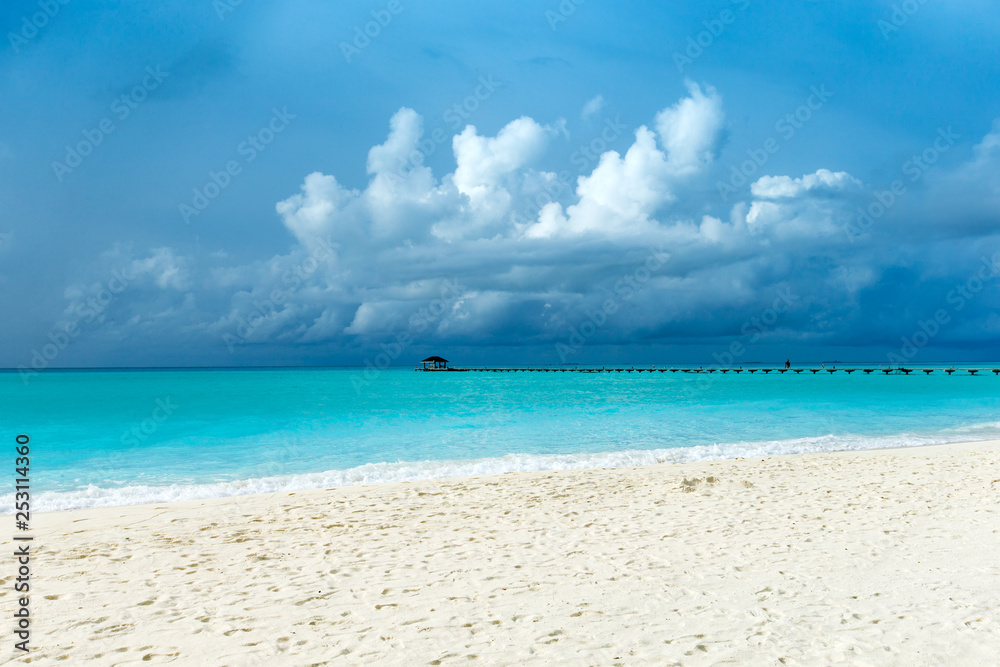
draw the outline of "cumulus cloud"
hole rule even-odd
[[[848,173],[819,169],[814,173],[795,178],[787,176],[764,176],[751,185],[751,193],[754,198],[745,217],[747,228],[752,234],[763,234],[774,237],[801,239],[815,237],[833,237],[838,235],[848,241],[844,230],[864,191],[862,183]]]
[[[385,142],[370,149],[367,162],[367,172],[374,175],[394,172],[399,170],[409,159],[411,151],[415,150],[423,132],[423,118],[413,110],[405,107],[398,111],[390,120],[390,132]]]
[[[689,97],[683,99],[673,106],[665,109],[657,114],[655,126],[661,142],[668,154],[668,167],[675,174],[684,175],[696,172],[711,163],[714,158],[724,121],[721,96],[709,85],[704,93],[698,84],[687,81]]]
[[[481,137],[474,126],[468,126],[453,139],[453,149],[457,165],[452,180],[459,193],[468,197],[470,208],[480,217],[490,221],[498,220],[509,211],[512,195],[509,187],[504,187],[505,181],[541,155],[549,138],[546,129],[530,118],[522,117],[509,123],[494,137]]]
[[[642,125],[635,133],[636,140],[623,157],[613,150],[602,155],[599,164],[589,176],[580,176],[577,188],[578,202],[568,208],[565,217],[559,211],[549,211],[549,220],[540,220],[539,224],[527,231],[528,237],[546,237],[558,235],[574,235],[597,232],[603,234],[629,234],[647,230],[654,224],[650,217],[660,207],[674,198],[671,187],[671,174],[668,168],[666,157],[657,147],[654,133]]]
[[[277,210],[286,226],[301,243],[323,237],[345,243],[339,259],[344,281],[342,299],[314,316],[310,332],[328,331],[340,323],[342,336],[372,335],[406,327],[412,315],[440,289],[441,282],[460,275],[468,283],[456,306],[441,314],[433,329],[438,334],[480,336],[491,321],[493,337],[512,326],[507,320],[526,299],[533,302],[532,328],[556,331],[580,296],[597,278],[592,268],[562,266],[580,254],[567,239],[579,238],[583,244],[604,243],[617,248],[596,273],[609,274],[653,246],[671,242],[721,244],[735,227],[706,216],[700,223],[660,219],[657,214],[678,197],[676,190],[711,163],[722,124],[721,97],[712,89],[689,84],[689,96],[656,115],[656,130],[643,125],[635,130],[633,143],[623,154],[607,150],[588,173],[582,173],[563,200],[542,205],[536,218],[525,225],[515,214],[517,203],[541,187],[549,191],[558,177],[535,167],[560,130],[527,117],[515,118],[491,137],[468,125],[451,140],[456,169],[438,178],[418,158],[424,123],[415,111],[403,108],[391,118],[387,140],[369,151],[367,169],[371,179],[364,191],[347,191],[331,175],[309,174],[299,193],[278,204]],[[514,316],[514,323],[525,318],[523,311]]]
[[[689,83],[686,96],[667,105],[646,124],[636,127],[623,151],[608,150],[569,180],[548,150],[563,137],[556,127],[528,117],[515,118],[491,134],[469,125],[452,137],[453,170],[437,175],[422,160],[423,118],[405,107],[391,117],[385,141],[369,150],[365,167],[370,180],[361,190],[344,188],[333,174],[313,173],[275,209],[292,245],[270,258],[234,267],[226,254],[187,258],[166,247],[138,256],[122,251],[109,263],[134,270],[137,289],[114,305],[122,311],[106,319],[119,329],[153,333],[167,319],[191,335],[238,341],[237,354],[264,344],[364,349],[404,331],[418,340],[467,345],[553,345],[611,299],[617,307],[591,342],[613,344],[671,340],[704,340],[740,334],[742,325],[783,294],[794,294],[794,308],[766,335],[794,340],[832,342],[863,325],[890,341],[901,318],[871,316],[866,296],[880,290],[885,272],[912,271],[912,281],[931,280],[921,254],[884,241],[911,213],[902,203],[881,219],[873,237],[851,242],[843,231],[874,192],[849,173],[822,168],[803,175],[765,175],[751,185],[750,198],[727,209],[705,198],[725,123],[721,96],[712,87]],[[942,201],[944,187],[975,192],[986,217],[999,190],[1000,125],[995,125],[962,163],[927,174],[919,205],[932,208]],[[662,258],[635,289],[622,287],[652,255]],[[539,191],[550,195],[530,220],[516,215]],[[101,286],[76,286],[76,298]],[[957,269],[936,267],[938,281]],[[893,294],[894,304],[911,297]]]
[[[532,166],[544,153],[559,127],[545,126],[528,117],[516,118],[492,136],[482,135],[474,125],[467,126],[451,140],[456,169],[438,180],[420,158],[419,145],[423,135],[423,120],[414,110],[403,108],[392,117],[387,141],[370,149],[366,168],[372,178],[363,193],[341,187],[333,175],[309,174],[299,192],[276,205],[285,225],[301,243],[319,238],[350,239],[362,243],[377,240],[420,243],[435,238],[452,243],[500,237],[537,239],[593,234],[608,235],[644,233],[656,229],[655,213],[676,198],[675,191],[685,180],[710,165],[722,125],[721,97],[710,86],[705,93],[698,84],[688,83],[689,96],[661,111],[656,118],[657,132],[642,125],[635,132],[633,145],[622,155],[615,151],[604,152],[590,174],[580,174],[571,200],[543,205],[537,218],[526,226],[512,216],[515,201],[525,196],[531,182],[549,184],[555,174],[534,171]]]
[[[337,233],[350,221],[345,212],[346,207],[358,199],[360,193],[355,190],[349,191],[340,186],[335,177],[317,172],[307,175],[300,192],[277,204],[276,211],[282,218],[285,225],[300,243],[307,244],[330,235],[341,236]]]
[[[479,136],[474,126],[468,126],[452,140],[457,167],[453,179],[458,190],[475,201],[483,191],[497,187],[501,178],[519,169],[542,153],[546,140],[546,131],[536,122],[525,116],[507,124],[494,138]]]
[[[604,153],[592,174],[579,177],[576,192],[579,201],[567,208],[565,214],[555,205],[543,210],[538,223],[525,231],[528,238],[545,238],[597,233],[610,234],[635,234],[651,230],[656,224],[652,216],[665,205],[675,199],[674,191],[685,179],[694,175],[711,164],[724,120],[721,97],[710,86],[706,95],[697,84],[688,82],[690,96],[659,112],[656,117],[656,132],[643,125],[636,130],[634,142],[622,157],[616,150]]]
[[[799,178],[791,178],[787,176],[764,176],[751,185],[751,193],[755,198],[770,199],[778,199],[799,197],[806,193],[819,193],[823,192],[834,193],[852,190],[859,191],[862,186],[861,182],[846,172],[832,172],[826,169],[819,169],[815,173],[805,175]]]

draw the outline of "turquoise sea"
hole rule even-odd
[[[419,373],[409,368],[381,371],[361,387],[362,369],[160,370],[45,372],[25,383],[17,373],[0,373],[0,437],[8,441],[9,467],[13,477],[15,435],[30,436],[32,508],[39,511],[155,502],[311,488],[516,471],[623,466],[773,454],[920,445],[943,442],[1000,438],[1000,376],[812,374],[792,375],[509,373]],[[11,512],[12,494],[0,495],[0,511]]]

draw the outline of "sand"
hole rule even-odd
[[[840,663],[882,665],[995,665],[1000,654],[1000,441],[882,451],[789,456],[602,470],[525,473],[36,515],[34,525],[32,663],[110,665],[162,663],[220,665],[563,663],[573,664],[804,665]],[[4,610],[13,610],[9,559],[2,584]],[[11,634],[0,661],[15,661]]]

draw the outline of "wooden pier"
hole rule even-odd
[[[972,376],[992,374],[1000,376],[1000,368],[944,368],[858,367],[830,368],[820,367],[786,368],[782,367],[768,368],[723,368],[685,367],[643,368],[627,367],[572,368],[500,367],[470,367],[468,368],[447,368],[445,372],[474,372],[507,373],[529,372],[540,373],[640,373],[739,374],[810,374],[859,373],[863,374],[908,375],[913,373],[929,375],[938,372],[950,375],[965,375]],[[417,371],[429,371],[433,369],[417,367]]]

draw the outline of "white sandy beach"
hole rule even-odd
[[[1000,651],[1000,441],[895,450],[804,455],[619,469],[514,474],[36,515],[34,523],[32,662],[43,664],[307,665],[312,664],[514,664],[518,663],[740,665],[996,665]],[[2,585],[4,609],[13,609],[10,563]],[[16,657],[9,634],[2,661],[25,661]]]

